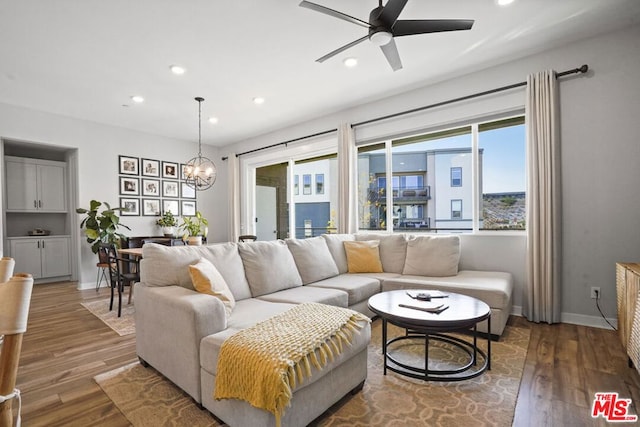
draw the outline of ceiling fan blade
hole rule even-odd
[[[386,26],[391,28],[398,18],[400,14],[404,8],[408,0],[389,0],[383,9],[379,17],[380,21]]]
[[[392,29],[393,36],[401,36],[439,32],[450,31],[467,30],[471,29],[474,23],[474,20],[457,20],[442,19],[438,20],[397,20]]]
[[[391,41],[385,45],[381,46],[380,47],[390,65],[394,71],[396,71],[403,68],[396,45],[394,39],[391,39]]]
[[[316,62],[323,62],[328,59],[354,46],[368,39],[370,37],[367,35],[363,37],[347,44],[331,52],[316,60]]]
[[[318,4],[303,0],[299,5],[300,7],[304,7],[312,10],[350,22],[361,26],[366,28],[370,27],[369,23],[365,21],[359,19],[343,13],[326,7]]]

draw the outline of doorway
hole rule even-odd
[[[256,168],[256,180],[255,229],[258,240],[269,240],[284,239],[289,237],[289,206],[287,198],[287,187],[288,163],[281,163],[277,164]]]

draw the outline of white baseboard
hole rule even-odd
[[[82,283],[78,282],[77,286],[77,290],[84,290],[91,289],[95,289],[96,285],[96,282],[86,282]],[[104,287],[105,286],[104,281],[103,282],[100,287]]]
[[[561,315],[561,322],[564,323],[573,324],[612,330],[611,326],[600,316],[594,316],[563,312]],[[522,307],[513,305],[511,314],[513,315],[522,317]],[[617,328],[617,319],[613,318],[606,318],[613,326]]]

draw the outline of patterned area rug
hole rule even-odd
[[[529,340],[529,329],[508,327],[499,342],[492,342],[491,370],[473,379],[460,382],[427,382],[412,379],[390,372],[382,376],[381,333],[381,321],[373,322],[372,339],[368,354],[368,376],[363,391],[354,396],[348,395],[312,424],[316,426],[394,426],[417,425],[450,426],[470,425],[479,426],[511,426]],[[113,371],[97,376],[95,380],[130,422],[137,427],[164,425],[216,426],[220,424],[205,410],[198,409],[189,396],[151,368],[144,368],[136,362]],[[406,358],[423,358],[422,345],[404,345],[396,350],[406,353]],[[437,348],[429,353],[441,359],[445,365],[462,356]],[[390,334],[398,335],[403,332],[395,328]],[[480,340],[481,348],[486,347],[486,340]]]
[[[135,333],[134,308],[134,304],[126,304],[126,298],[123,298],[121,317],[117,317],[117,296],[114,300],[114,309],[109,312],[109,298],[81,303],[81,305],[88,310],[121,336],[127,335]]]

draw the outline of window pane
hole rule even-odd
[[[471,167],[472,163],[471,148],[471,126],[402,139],[392,142],[393,194],[393,231],[405,231],[451,229],[468,231],[472,230],[473,213],[471,207],[472,190]],[[452,209],[456,199],[458,208],[454,216]]]
[[[454,219],[461,219],[462,217],[462,200],[452,200],[451,203],[451,218]]]
[[[302,175],[303,195],[298,195],[294,190],[293,205],[295,212],[295,238],[301,238],[312,237],[327,233],[333,233],[337,232],[336,214],[337,210],[337,182],[331,178],[337,176],[337,154],[300,160],[295,162],[293,170],[295,176]],[[312,175],[315,175],[315,193],[312,192]]]
[[[297,195],[299,194],[299,175],[294,175],[294,194]]]
[[[316,174],[316,194],[324,194],[324,174]]]
[[[526,181],[525,166],[525,126],[523,117],[480,125],[479,144],[481,164],[480,198],[480,229],[491,230],[525,230]]]
[[[370,146],[358,147],[358,227],[362,230],[386,230],[386,158],[384,144],[376,144]]]
[[[310,174],[307,174],[303,175],[303,194],[306,195],[310,195],[311,193],[311,176]]]

